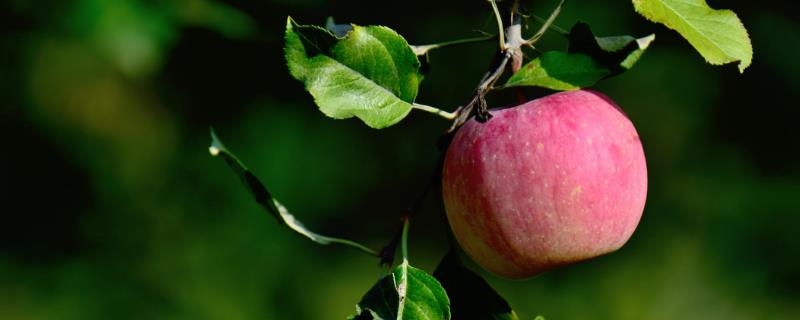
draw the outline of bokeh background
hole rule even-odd
[[[410,205],[435,169],[438,153],[434,141],[449,123],[428,114],[414,112],[401,124],[377,132],[354,120],[336,121],[324,118],[300,85],[288,75],[282,55],[283,28],[288,14],[302,23],[322,24],[329,15],[341,22],[389,25],[415,45],[474,36],[473,29],[492,29],[488,7],[483,1],[183,0],[100,0],[40,1],[10,0],[0,3],[0,202],[0,319],[343,319],[382,272],[374,259],[347,248],[318,246],[284,229],[258,207],[223,162],[208,155],[208,127],[213,125],[231,150],[238,154],[294,214],[317,231],[353,238],[379,249],[397,228],[399,215]],[[569,1],[556,24],[567,29],[577,20],[590,23],[598,35],[658,33],[656,41],[632,71],[597,85],[624,108],[639,130],[648,159],[650,184],[647,206],[639,228],[627,245],[617,253],[520,282],[484,274],[525,320],[539,314],[554,319],[800,319],[800,166],[797,128],[800,115],[800,25],[792,2],[710,1],[712,6],[736,9],[749,31],[756,51],[753,65],[741,76],[734,66],[711,67],[675,33],[636,16],[629,1],[575,1]],[[451,110],[465,102],[491,59],[496,44],[488,43],[433,51],[430,70],[417,101]],[[411,262],[431,272],[448,246],[439,192],[429,197],[411,225]],[[564,38],[552,32],[539,44],[542,49],[566,48]],[[527,1],[532,12],[545,17],[556,1]],[[508,103],[512,98],[503,93],[491,96],[492,106]],[[546,91],[529,90],[529,98],[544,95]]]

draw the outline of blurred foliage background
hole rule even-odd
[[[4,143],[0,153],[2,217],[0,224],[0,319],[343,319],[381,273],[376,260],[346,248],[318,246],[284,229],[258,207],[223,162],[208,155],[210,124],[294,214],[317,231],[353,238],[379,249],[397,228],[400,214],[413,201],[434,169],[438,155],[434,141],[449,123],[418,111],[395,127],[376,132],[356,120],[336,121],[324,118],[300,85],[288,75],[282,55],[282,35],[287,14],[304,23],[324,24],[324,18],[391,26],[415,45],[474,36],[472,30],[493,27],[484,1],[433,1],[231,0],[99,0],[41,1],[11,0],[0,3],[0,129]],[[556,24],[567,29],[578,20],[588,22],[598,35],[657,33],[657,40],[633,70],[597,86],[622,105],[638,128],[648,159],[650,183],[647,207],[637,233],[620,252],[519,282],[484,275],[526,320],[540,313],[550,319],[800,319],[800,169],[797,127],[800,80],[800,27],[793,2],[710,1],[711,6],[735,9],[748,28],[755,48],[755,63],[741,76],[734,66],[710,67],[675,33],[637,17],[628,1],[576,1],[569,1]],[[451,110],[465,102],[491,59],[496,43],[442,49],[431,54],[431,70],[422,86],[418,101]],[[411,224],[411,260],[431,272],[447,248],[441,200],[433,195]],[[566,48],[564,38],[551,31],[539,45],[546,49]],[[529,1],[532,12],[545,17],[557,1]],[[514,100],[507,93],[493,94],[490,104],[501,105]],[[543,96],[547,91],[530,90],[529,97]]]

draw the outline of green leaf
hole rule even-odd
[[[365,295],[356,307],[358,313],[349,319],[376,319],[445,320],[450,319],[450,301],[445,291],[440,284],[434,277],[419,269],[410,266],[408,259],[408,248],[407,244],[409,221],[405,216],[401,237],[401,250],[403,262],[394,269],[392,273],[380,279]]]
[[[681,34],[705,59],[709,64],[718,65],[739,61],[738,69],[741,73],[751,64],[753,51],[747,31],[735,13],[729,10],[715,10],[709,7],[704,0],[632,0],[635,10],[651,21],[663,24]]]
[[[588,24],[578,22],[574,25],[569,34],[569,53],[582,53],[590,56],[607,68],[614,74],[618,74],[631,68],[637,61],[655,38],[654,34],[649,35],[638,39],[627,35],[619,36],[597,37],[593,34]]]
[[[419,71],[420,62],[405,39],[389,28],[381,26],[371,26],[365,27],[352,25],[352,30],[343,33],[340,27],[338,32],[345,36],[338,36],[323,28],[314,26],[298,25],[290,16],[287,20],[285,38],[285,55],[291,75],[305,84],[306,90],[310,92],[322,112],[328,116],[337,119],[357,117],[372,128],[384,128],[397,123],[409,113],[415,100],[422,77]]]
[[[387,319],[397,319],[397,314],[399,303],[399,295],[396,287],[396,283],[394,273],[392,273],[383,277],[362,297],[361,301],[357,304],[356,309],[357,314],[349,318],[352,319],[378,319],[382,320]]]
[[[568,53],[557,51],[548,51],[528,63],[524,66],[515,74],[509,78],[504,87],[527,86],[536,86],[543,87],[555,90],[574,90],[590,86],[611,73],[610,71],[588,55],[577,53]]]
[[[396,267],[392,273],[380,279],[365,295],[357,305],[357,315],[350,319],[372,319],[435,320],[450,319],[449,300],[445,291],[436,279],[422,270],[410,266],[406,259]]]
[[[400,307],[400,319],[428,319],[435,320],[451,318],[450,310],[449,306],[450,302],[448,297],[441,285],[434,277],[419,269],[409,266],[407,259],[395,270],[394,274],[398,284],[397,289],[401,298]]]
[[[445,256],[437,267],[433,274],[449,294],[451,310],[454,319],[482,319],[505,320],[515,320],[519,319],[509,305],[484,279],[463,265],[459,256],[455,251],[451,251]]]
[[[335,243],[350,246],[372,255],[377,256],[376,252],[358,243],[349,240],[325,236],[315,233],[308,229],[298,220],[292,215],[288,211],[282,204],[275,200],[260,180],[233,154],[223,145],[216,135],[213,129],[210,130],[211,137],[212,141],[209,150],[211,155],[217,157],[221,157],[240,179],[254,197],[255,201],[259,204],[269,213],[276,218],[279,223],[288,227],[297,233],[317,243],[325,245]]]

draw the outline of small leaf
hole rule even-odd
[[[601,79],[610,74],[610,71],[588,55],[577,53],[568,53],[557,51],[548,51],[528,63],[524,66],[515,74],[509,78],[504,87],[527,86],[536,86],[543,87],[555,90],[574,90],[593,85]]]
[[[618,74],[631,68],[655,38],[654,34],[649,35],[638,39],[627,35],[620,36],[596,37],[592,32],[588,24],[578,22],[574,25],[569,34],[569,53],[582,53],[590,56],[599,62],[614,74]]]
[[[632,0],[636,12],[654,22],[660,23],[680,33],[704,58],[707,62],[713,65],[719,65],[739,61],[738,69],[741,73],[751,64],[753,51],[751,42],[745,28],[735,13],[729,10],[716,10],[709,7],[705,0]]]
[[[353,25],[351,30],[345,32],[343,28],[334,28],[337,34],[320,27],[299,25],[290,16],[287,20],[285,38],[285,55],[291,75],[304,83],[322,112],[328,116],[337,119],[357,117],[373,128],[384,128],[397,123],[409,113],[415,100],[422,77],[419,71],[420,62],[405,39],[389,28],[380,26],[371,26],[365,27]]]
[[[233,154],[225,148],[212,129],[210,133],[212,140],[209,151],[212,156],[221,157],[240,179],[250,192],[258,203],[280,223],[288,227],[297,233],[317,243],[327,245],[327,244],[336,243],[350,246],[372,255],[377,256],[376,252],[360,244],[349,240],[324,236],[311,231],[292,215],[288,211],[282,204],[275,200],[260,180]]]
[[[400,300],[396,285],[396,281],[394,272],[381,278],[362,298],[360,302],[356,305],[357,314],[350,319],[397,319],[397,314]]]
[[[436,279],[422,270],[410,266],[408,259],[408,237],[409,221],[408,217],[404,217],[404,222],[400,240],[401,246],[402,263],[395,268],[392,273],[382,278],[365,295],[356,307],[358,313],[350,319],[399,319],[442,320],[450,319],[449,300],[445,291]]]
[[[450,318],[449,300],[445,291],[435,278],[423,271],[409,265],[409,261],[405,260],[394,269],[392,273],[380,279],[364,296],[357,306],[357,315],[350,319],[372,319],[445,320]]]
[[[518,320],[517,316],[506,301],[483,279],[464,265],[456,252],[452,251],[445,256],[437,267],[433,274],[449,294],[451,310],[454,319],[483,319],[506,320]]]

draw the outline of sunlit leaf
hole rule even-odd
[[[542,54],[522,67],[518,72],[508,79],[504,87],[527,86],[534,86],[543,87],[555,90],[575,90],[593,85],[601,79],[610,74],[610,71],[591,57],[587,55],[579,53],[568,53],[557,51],[549,51]]]
[[[443,320],[450,319],[450,302],[445,291],[435,278],[424,271],[409,265],[408,261],[404,260],[401,264],[396,267],[392,273],[380,279],[364,296],[357,306],[357,315],[350,319],[383,319],[426,320]]]
[[[717,10],[710,8],[704,0],[632,0],[635,10],[640,14],[652,21],[663,24],[681,34],[705,59],[708,63],[717,65],[739,61],[738,69],[741,73],[751,64],[753,51],[747,31],[735,13],[729,10]]]
[[[357,117],[373,128],[383,128],[395,124],[404,118],[412,108],[422,76],[419,72],[420,62],[405,39],[392,30],[382,26],[372,26],[364,27],[355,25],[341,37],[322,27],[300,25],[288,17],[285,38],[285,54],[290,72],[295,78],[303,82],[322,112],[328,116],[337,119]]]

